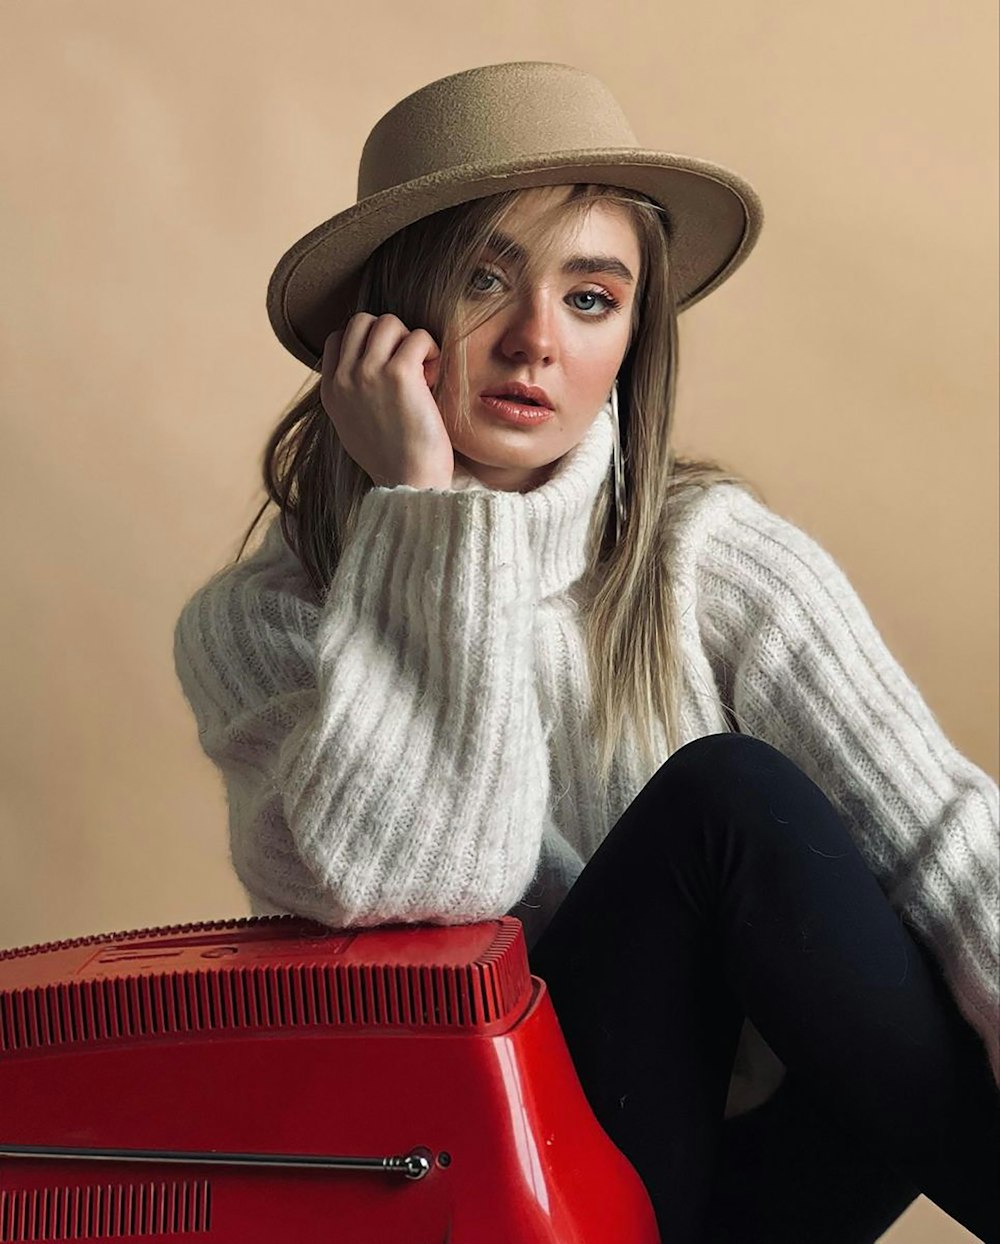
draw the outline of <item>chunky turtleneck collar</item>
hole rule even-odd
[[[525,493],[490,489],[460,465],[455,466],[452,491],[481,491],[503,494],[522,506],[528,528],[529,541],[537,562],[541,597],[545,598],[565,590],[578,580],[586,568],[587,554],[586,542],[595,503],[606,504],[610,493],[609,477],[613,439],[610,399],[600,410],[580,441],[560,459],[546,482]]]

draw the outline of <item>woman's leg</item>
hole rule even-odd
[[[717,1244],[747,1244],[759,1241],[783,1244],[875,1244],[917,1197],[920,1191],[858,1137],[816,1106],[807,1090],[790,1073],[769,1101],[745,1114],[725,1120],[702,1239]]]
[[[1000,1200],[993,1168],[1000,1141],[1000,1102],[979,1038],[962,1019],[921,950],[889,905],[825,794],[790,760],[761,740],[728,733],[698,739],[676,752],[642,789],[586,867],[531,954],[532,969],[545,980],[586,1095],[603,1128],[634,1165],[649,1190],[666,1242],[724,1240],[724,1234],[706,1236],[716,1177],[721,1181],[715,1203],[725,1202],[723,1111],[736,1043],[744,1015],[751,1019],[815,1109],[876,1162],[884,1160],[901,1196],[912,1184],[983,1240],[1000,1242]],[[788,1196],[783,1171],[775,1170],[768,1196]]]

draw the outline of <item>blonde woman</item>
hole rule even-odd
[[[618,104],[601,81],[569,66],[521,61],[455,73],[404,98],[375,125],[362,153],[357,204],[319,225],[286,252],[271,278],[267,308],[279,341],[318,375],[282,418],[263,455],[267,501],[278,508],[257,550],[220,571],[187,602],[176,627],[176,667],[205,751],[226,779],[232,863],[256,913],[291,912],[347,929],[397,922],[458,924],[514,914],[523,920],[533,972],[545,979],[583,1087],[600,1123],[644,1179],[665,1241],[873,1242],[921,1191],[983,1240],[1000,1241],[994,1161],[999,1137],[997,784],[953,748],[832,558],[804,532],[771,511],[749,483],[711,463],[678,459],[672,448],[678,313],[720,286],[748,256],[762,225],[761,203],[742,177],[706,161],[638,147]]]

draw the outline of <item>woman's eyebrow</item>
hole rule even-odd
[[[562,264],[562,272],[567,273],[598,274],[602,273],[616,276],[628,283],[634,284],[634,277],[626,265],[617,257],[608,255],[575,255],[570,257]],[[485,247],[495,252],[502,252],[515,263],[522,264],[526,256],[524,249],[507,235],[501,232],[494,232]]]

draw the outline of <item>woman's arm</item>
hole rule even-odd
[[[1000,839],[997,783],[952,746],[918,691],[890,653],[861,601],[831,556],[808,535],[740,489],[729,485],[714,489],[696,523],[698,624],[722,694],[733,708],[740,729],[766,741],[796,762],[830,798],[891,903],[937,960],[960,1011],[983,1038],[998,1085],[1000,1081]]]
[[[534,681],[532,631],[539,590],[519,495],[488,490],[460,492],[402,487],[372,489],[362,501],[358,524],[320,607],[303,588],[304,577],[274,523],[259,551],[202,587],[185,606],[174,630],[176,672],[196,718],[201,746],[226,778],[233,866],[248,891],[257,901],[341,927],[403,922],[463,923],[502,915],[522,896],[537,866],[548,795],[547,755]]]

